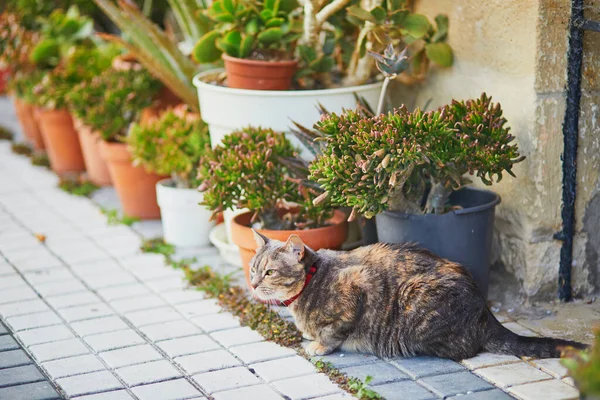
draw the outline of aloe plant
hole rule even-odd
[[[116,4],[111,0],[93,0],[127,37],[128,41],[112,35],[103,34],[99,35],[107,40],[119,43],[130,51],[140,63],[185,103],[196,111],[199,107],[197,93],[192,83],[193,77],[197,71],[194,63],[179,50],[176,44],[172,42],[160,28],[147,19],[137,7],[125,1],[121,0]],[[184,0],[170,0],[181,5],[178,10],[190,10],[191,2],[184,2]],[[191,33],[194,29],[200,29],[199,25],[195,25],[192,29],[188,24]]]

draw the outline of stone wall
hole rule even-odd
[[[501,103],[521,151],[528,158],[514,169],[517,179],[507,176],[492,188],[504,199],[497,211],[494,251],[496,260],[495,271],[501,278],[496,283],[505,292],[505,282],[516,282],[514,290],[529,299],[556,299],[560,248],[562,243],[553,239],[553,234],[561,228],[562,163],[560,158],[563,148],[562,128],[565,106],[566,65],[570,0],[523,0],[515,1],[493,0],[421,0],[416,2],[416,10],[433,18],[438,13],[448,14],[450,21],[449,41],[455,52],[455,65],[450,69],[433,71],[425,83],[413,89],[405,89],[396,96],[400,100],[406,94],[414,93],[412,105],[422,105],[432,98],[431,108],[449,102],[452,98],[461,99],[478,96],[484,91]],[[600,213],[600,34],[586,31],[583,76],[583,91],[580,120],[580,137],[577,203],[576,207],[577,231],[574,254],[573,287],[575,295],[585,295],[599,290]],[[587,0],[587,18],[600,19],[600,0]]]

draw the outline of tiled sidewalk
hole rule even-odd
[[[14,336],[65,398],[118,400],[123,399],[292,399],[315,398],[334,400],[349,397],[292,350],[270,343],[226,313],[221,313],[215,302],[186,287],[180,272],[165,266],[162,255],[139,253],[141,235],[151,235],[161,231],[158,223],[136,224],[133,229],[125,226],[108,226],[97,205],[88,199],[71,196],[56,188],[57,178],[46,170],[31,166],[27,159],[12,154],[8,143],[0,141],[0,316]],[[360,377],[373,376],[373,389],[388,399],[428,399],[458,396],[463,400],[517,398],[526,399],[573,399],[579,396],[557,360],[525,361],[514,357],[483,354],[461,363],[428,357],[384,360],[371,356],[338,353],[323,358],[351,376]],[[0,390],[0,399],[22,398],[8,393],[19,388],[15,383],[3,384],[5,376],[19,375],[20,367],[3,364],[4,356],[0,352],[0,386],[12,386]],[[208,264],[219,270],[226,268],[212,247],[193,252],[202,264]],[[105,189],[94,198],[105,206],[115,199],[112,189]],[[508,321],[507,326],[524,334],[536,334],[516,322]],[[44,243],[35,237],[45,235]],[[6,103],[0,99],[0,111]]]

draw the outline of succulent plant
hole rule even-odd
[[[600,396],[600,326],[594,330],[595,336],[594,343],[590,349],[584,350],[579,350],[572,348],[566,348],[561,355],[561,364],[567,368],[570,376],[574,379],[577,387],[580,391],[583,399],[588,398],[596,398]]]
[[[142,110],[152,104],[154,95],[158,92],[161,87],[160,83],[147,71],[142,69],[119,70],[107,69],[95,77],[81,82],[66,94],[69,107],[74,116],[100,134],[104,141],[122,141],[126,135],[129,127],[139,116]]]
[[[518,154],[517,146],[509,143],[515,138],[509,132],[500,105],[491,102],[491,98],[483,94],[479,99],[462,102],[455,101],[435,111],[425,112],[418,109],[410,113],[404,106],[387,114],[373,116],[365,110],[345,111],[340,115],[332,114],[323,116],[314,126],[318,133],[316,140],[326,144],[322,152],[309,166],[310,174],[309,178],[320,184],[326,192],[321,198],[327,198],[336,206],[353,207],[352,217],[358,213],[370,218],[387,209],[440,214],[448,210],[447,200],[451,192],[469,181],[462,176],[468,173],[477,176],[487,185],[491,185],[494,179],[501,180],[503,171],[513,175],[512,166],[525,158]]]
[[[210,139],[207,125],[201,120],[199,115],[191,112],[185,105],[165,111],[160,117],[142,125],[138,124],[133,125],[126,140],[129,146],[135,165],[141,165],[149,171],[162,175],[171,175],[177,187],[192,188],[197,188],[200,183],[197,170],[200,158],[206,153],[210,151]]]
[[[241,58],[268,59],[291,59],[296,42],[300,37],[299,20],[294,20],[291,13],[299,4],[294,0],[266,0],[262,3],[251,0],[215,0],[207,11],[207,15],[215,22],[215,29],[205,34],[197,43],[193,53],[195,60],[201,63],[209,63],[217,61],[223,52],[233,57]]]
[[[322,225],[333,214],[329,204],[325,203],[314,206],[312,200],[321,193],[303,185],[281,160],[287,157],[294,157],[297,153],[285,136],[270,129],[247,128],[225,136],[222,144],[201,158],[198,178],[202,183],[199,189],[204,192],[204,204],[210,208],[215,216],[223,210],[237,208],[247,208],[254,212],[252,222],[258,224],[260,228],[271,229],[300,229]]]

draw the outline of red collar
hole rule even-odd
[[[260,301],[267,304],[289,307],[288,306],[291,304],[302,294],[304,290],[311,280],[314,274],[316,273],[317,269],[315,265],[312,265],[306,275],[305,282],[303,287],[299,293],[289,299],[282,301],[277,300],[265,301]]]

